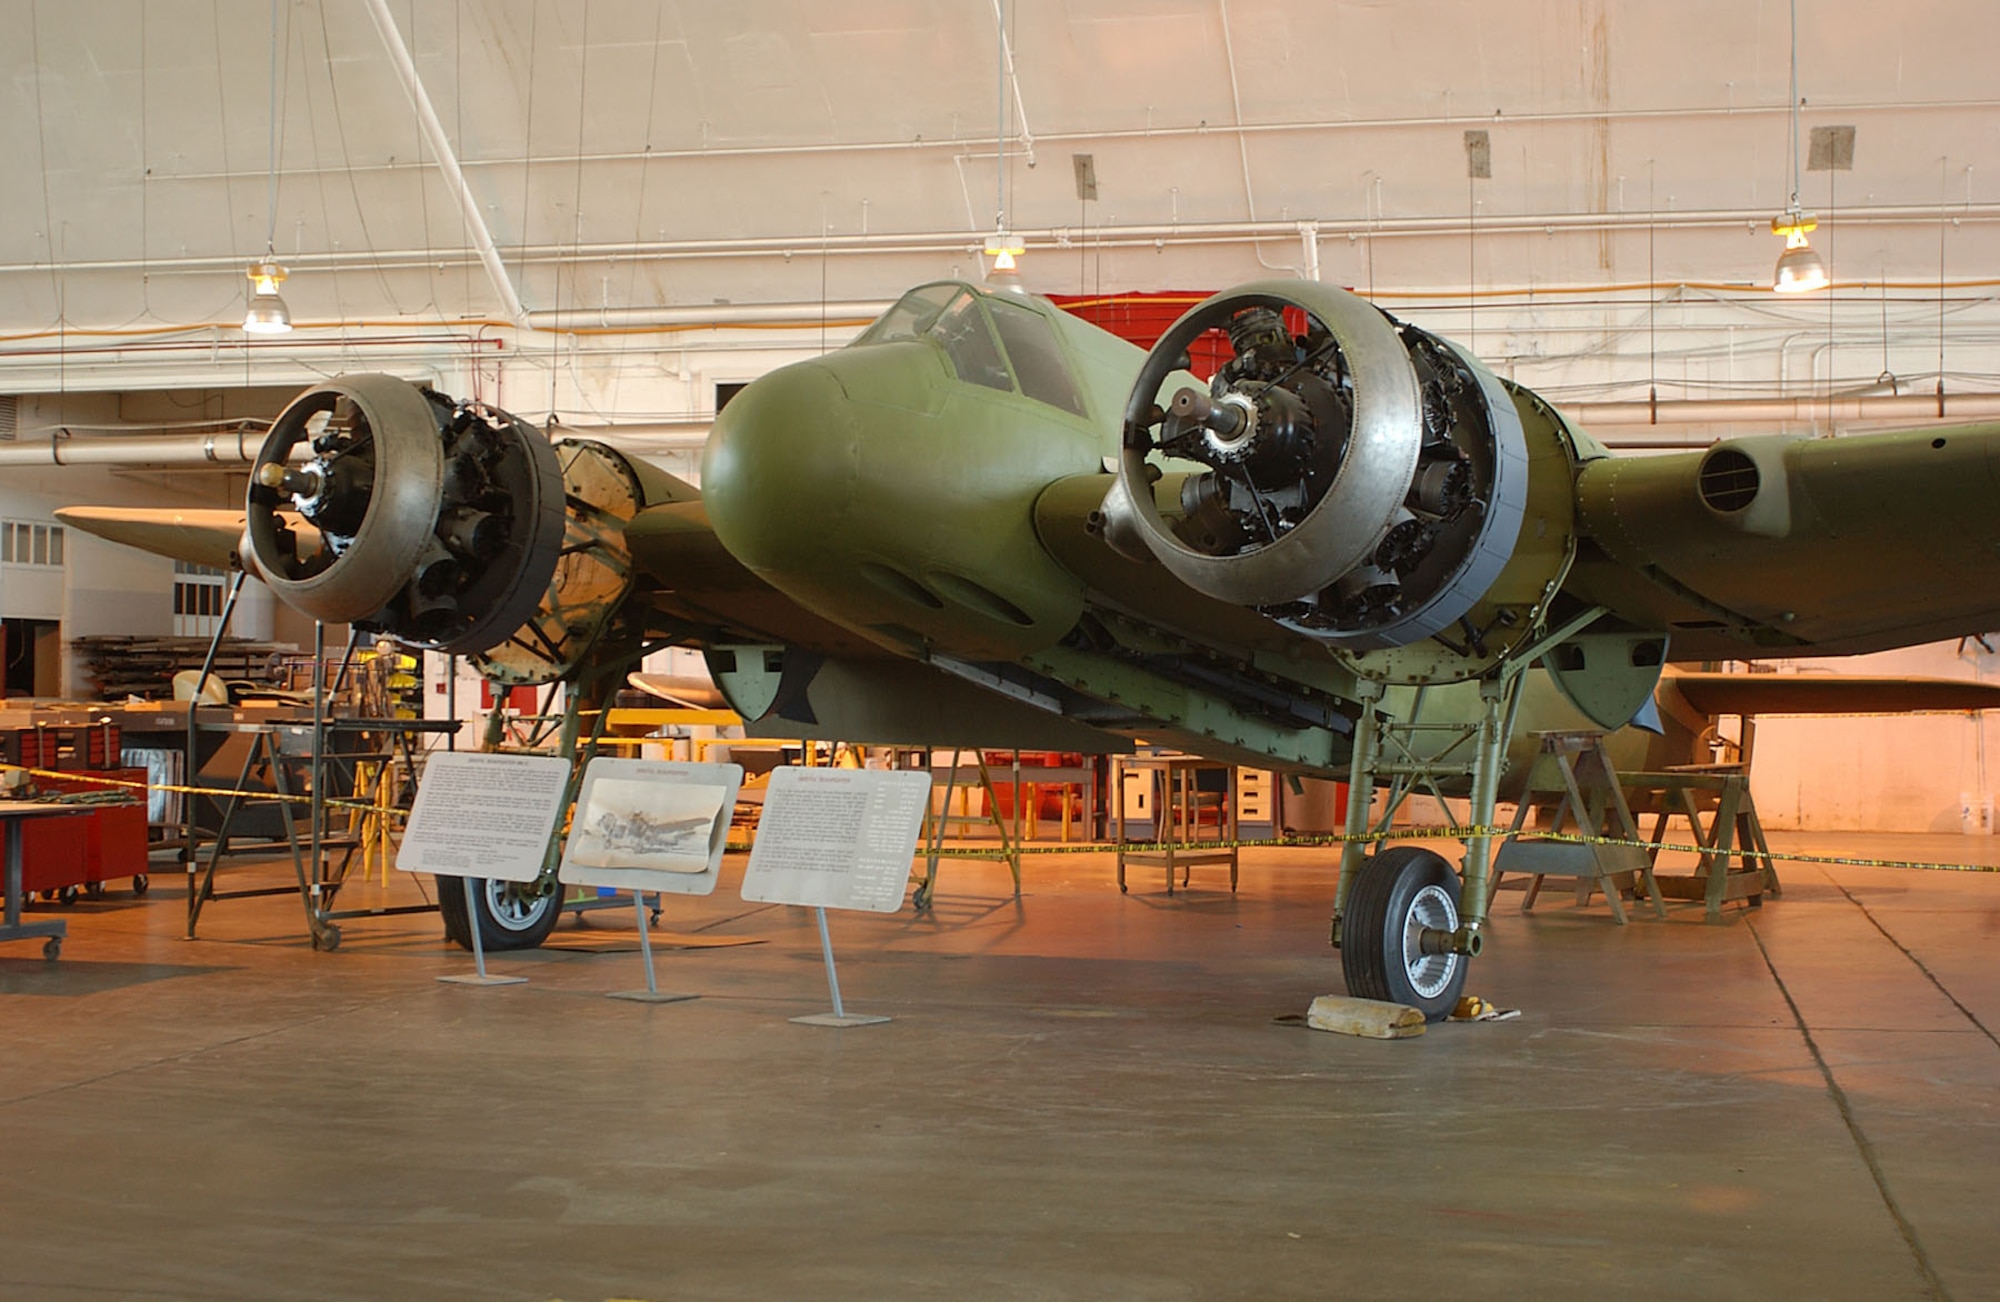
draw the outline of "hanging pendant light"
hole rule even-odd
[[[1772,232],[1786,239],[1786,247],[1777,261],[1772,287],[1777,293],[1803,293],[1825,288],[1829,283],[1829,275],[1823,259],[1810,245],[1807,234],[1818,226],[1815,219],[1794,209],[1782,217],[1772,219]]]
[[[992,270],[997,273],[1015,272],[1017,268],[1016,259],[1025,253],[1025,247],[1019,238],[1002,228],[987,239],[983,249],[984,254],[992,260]]]
[[[1815,216],[1803,212],[1800,205],[1799,99],[1797,65],[1797,0],[1791,0],[1790,105],[1790,139],[1791,185],[1789,204],[1785,214],[1772,220],[1772,231],[1785,239],[1786,245],[1774,269],[1772,288],[1777,293],[1804,293],[1826,288],[1831,281],[1824,261],[1811,247],[1807,234],[1817,228]]]
[[[996,116],[996,189],[995,230],[985,241],[982,252],[991,262],[991,277],[1006,285],[1018,286],[1018,258],[1025,253],[1025,244],[1010,231],[1006,189],[1008,166],[1006,146],[1009,123],[1007,88],[1013,65],[1011,48],[1008,37],[1005,0],[994,0],[998,49],[997,78],[998,104]]]
[[[293,327],[288,308],[276,287],[287,278],[287,269],[274,261],[266,260],[252,265],[247,273],[253,289],[242,328],[247,332],[257,334],[281,334],[289,332]]]

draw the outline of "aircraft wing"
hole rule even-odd
[[[2000,628],[2000,475],[2000,423],[1817,439],[1771,436],[1726,440],[1704,450],[1653,457],[1595,457],[1577,473],[1577,500],[1584,542],[1566,585],[1575,596],[1610,606],[1629,621],[1669,630],[1675,657],[1688,660],[1862,653]]]
[[[84,532],[168,558],[226,570],[234,567],[236,553],[244,534],[246,515],[243,510],[161,510],[134,508],[76,506],[57,509],[55,516],[65,524]]]
[[[2000,708],[2000,684],[1947,678],[1804,673],[1794,674],[1690,672],[1667,673],[1661,685],[1662,693],[1674,692],[1696,712],[1706,715],[1810,714],[1823,715],[1971,711]]]
[[[2000,496],[2000,425],[1953,429],[1948,440],[1929,430],[1824,440],[1770,439],[1757,449],[1789,477],[1761,490],[1791,498],[1785,518],[1752,524],[1707,509],[1701,495],[1716,476],[1713,467],[1755,440],[1739,440],[1699,452],[1642,458],[1588,456],[1577,469],[1576,558],[1564,580],[1565,594],[1580,604],[1603,605],[1624,626],[1661,630],[1673,662],[1857,654],[2000,628],[2000,533],[1990,503]],[[1104,545],[1102,519],[1110,479],[1085,476],[1055,485],[1035,506],[1042,541],[1107,607],[1140,613],[1167,626],[1201,629],[1233,646],[1281,649],[1296,635],[1254,608],[1208,598],[1147,557],[1129,558]],[[1938,680],[1892,692],[1893,679],[1847,678],[1856,698],[1934,702],[1953,680]],[[1569,523],[1553,511],[1524,522],[1523,532]],[[1863,709],[1987,708],[1979,705],[1886,704]],[[1803,694],[1805,686],[1758,690]],[[1948,460],[1942,442],[1963,449]]]

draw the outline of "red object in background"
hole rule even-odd
[[[1081,319],[1149,351],[1170,326],[1188,310],[1211,295],[1200,291],[1158,291],[1102,295],[1047,295],[1053,303]],[[1190,371],[1205,380],[1231,355],[1225,337],[1213,334],[1200,340],[1190,350]]]
[[[516,686],[506,691],[505,696],[506,707],[519,713],[532,715],[538,713],[539,705],[536,688],[532,686]],[[481,680],[481,708],[488,711],[494,707],[495,697],[492,682]]]
[[[1014,818],[1013,752],[987,750],[984,754],[993,783],[992,801],[994,812],[1003,820]],[[1020,755],[1022,786],[1024,790],[1036,780],[1036,768],[1080,767],[1087,763],[1083,755],[1070,753],[1023,751]],[[1069,788],[1052,785],[1039,788],[1035,805],[1035,817],[1040,818],[1061,818],[1063,801],[1069,796]]]
[[[1048,295],[1049,300],[1075,316],[1149,351],[1175,322],[1190,309],[1212,295],[1203,291],[1157,291],[1101,295]],[[1209,330],[1189,347],[1189,370],[1204,381],[1234,355],[1226,335],[1218,330]],[[1294,335],[1305,332],[1305,315],[1294,307],[1285,309],[1286,326]]]
[[[0,730],[0,761],[28,768],[91,771],[104,770],[116,764],[121,754],[121,728],[114,724],[48,726]]]
[[[26,820],[23,826],[23,891],[46,891],[147,874],[148,827],[146,807],[142,798],[129,805],[83,807],[77,816]],[[36,778],[37,786],[49,793],[105,791],[106,786],[80,779],[98,777],[143,783],[147,772],[142,768],[118,768],[78,774],[76,779]]]
[[[36,818],[23,821],[23,866],[22,887],[25,892],[53,891],[103,878],[90,876],[87,856],[91,813],[80,813],[75,816]]]

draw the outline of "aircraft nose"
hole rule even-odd
[[[704,450],[701,489],[709,519],[723,545],[753,570],[789,569],[799,556],[822,546],[841,526],[852,503],[859,461],[857,430],[847,394],[835,373],[817,362],[800,362],[774,371],[741,390],[719,414]]]

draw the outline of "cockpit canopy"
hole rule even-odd
[[[959,380],[1006,392],[1020,391],[1025,396],[1082,418],[1089,414],[1051,323],[1031,305],[980,292],[956,281],[923,285],[908,292],[849,346],[862,347],[909,339],[927,339],[941,345]]]

